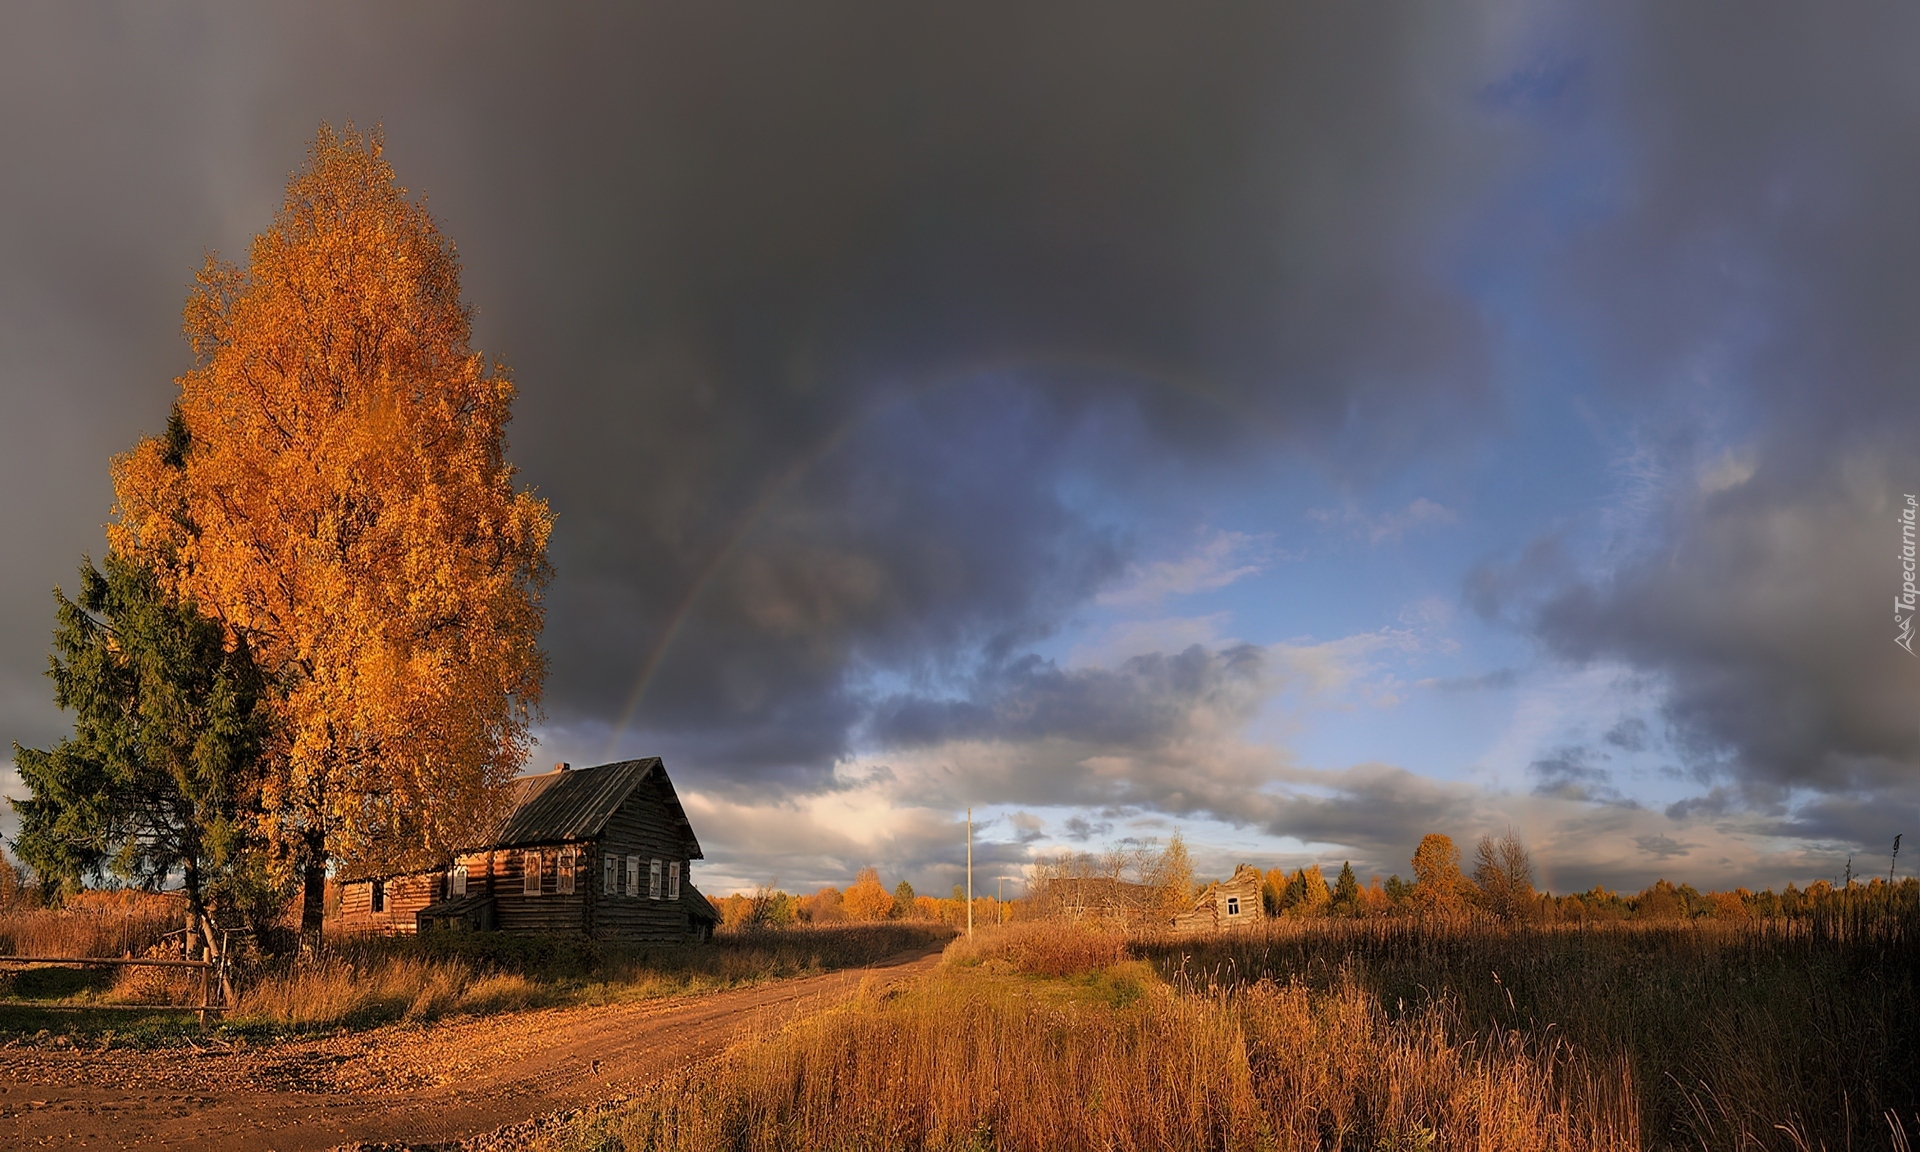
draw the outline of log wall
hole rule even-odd
[[[410,935],[416,932],[416,914],[445,893],[446,873],[437,870],[386,878],[382,881],[368,879],[349,881],[342,884],[339,915],[335,925],[343,932],[395,935]],[[384,909],[376,913],[372,907],[373,888],[376,883],[383,883],[385,891]]]
[[[1192,909],[1175,917],[1172,924],[1176,931],[1202,933],[1247,929],[1258,925],[1265,919],[1261,873],[1249,866],[1241,865],[1229,880],[1214,882],[1203,892]]]

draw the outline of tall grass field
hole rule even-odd
[[[738,1047],[699,1074],[540,1142],[550,1149],[1357,1149],[1901,1149],[1920,1131],[1920,997],[1911,917],[1865,921],[1615,924],[1505,927],[1481,921],[1280,921],[1262,930],[1204,939],[1125,938],[1047,922],[1017,924],[950,945],[942,969],[920,984],[881,992]]]

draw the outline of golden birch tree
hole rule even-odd
[[[1413,896],[1417,906],[1425,912],[1440,915],[1456,915],[1466,908],[1466,895],[1470,887],[1460,867],[1460,854],[1450,837],[1439,833],[1430,833],[1423,837],[1412,859],[1412,867],[1416,880]]]
[[[147,559],[175,588],[247,640],[272,682],[276,725],[259,817],[283,874],[305,880],[304,928],[317,931],[329,859],[398,866],[431,860],[495,812],[527,751],[547,666],[538,645],[552,516],[545,502],[516,487],[503,436],[515,392],[507,369],[470,348],[472,310],[462,301],[456,248],[396,181],[379,132],[357,133],[350,124],[339,133],[324,124],[271,226],[254,238],[245,269],[209,258],[184,309],[184,327],[197,361],[181,378],[168,434],[145,440],[114,461],[114,548]]]
[[[859,871],[854,882],[843,894],[842,903],[848,916],[857,921],[870,921],[886,919],[893,913],[895,898],[886,891],[875,868],[866,866]]]

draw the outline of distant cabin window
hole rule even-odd
[[[626,870],[626,894],[633,896],[638,896],[640,887],[640,857],[633,855],[627,857]]]
[[[681,862],[676,860],[668,863],[668,900],[678,900],[680,896]]]
[[[649,873],[649,898],[656,900],[661,899],[662,861],[656,858],[651,860]]]
[[[613,854],[608,854],[603,857],[603,890],[605,895],[612,895],[616,893],[618,886],[619,858]]]
[[[576,855],[574,850],[570,849],[561,852],[558,859],[557,886],[558,892],[571,895],[575,890],[575,871]]]
[[[523,895],[540,895],[542,890],[542,872],[543,868],[541,854],[537,851],[528,851],[523,854]]]
[[[1240,914],[1240,903],[1238,897],[1229,897],[1227,901],[1227,914],[1230,916],[1236,916]]]
[[[467,893],[468,872],[465,864],[457,864],[451,869],[450,884],[450,894],[454,897],[464,897]]]
[[[377,879],[371,882],[371,911],[375,913],[384,913],[386,902],[385,881]]]

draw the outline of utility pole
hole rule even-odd
[[[967,934],[970,938],[973,934],[973,871],[971,825],[971,806],[967,808],[966,827],[967,908]]]
[[[1897,860],[1897,855],[1903,834],[1897,834],[1893,842],[1892,851],[1890,859],[1889,880],[1888,882],[1890,886],[1894,883],[1895,867]]]

